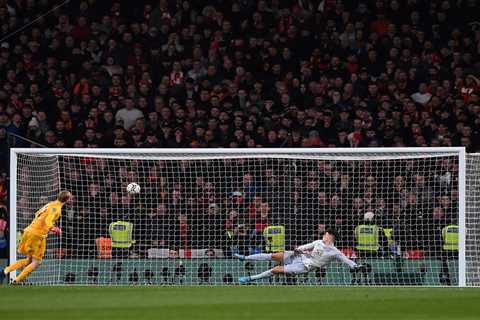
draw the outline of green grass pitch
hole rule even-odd
[[[0,319],[33,319],[64,320],[87,319],[131,319],[135,320],[150,319],[223,319],[227,320],[244,319],[304,320],[309,319],[380,319],[384,320],[405,319],[457,319],[480,319],[480,289],[466,288],[348,287],[256,286],[178,286],[166,287],[158,286],[142,287],[138,286],[106,287],[0,287]]]

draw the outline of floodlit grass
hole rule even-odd
[[[87,319],[132,319],[136,320],[149,319],[223,319],[227,320],[240,319],[286,319],[290,320],[323,319],[329,320],[340,319],[380,319],[384,320],[405,319],[480,319],[480,289],[462,288],[350,287],[256,286],[178,286],[164,287],[160,286],[84,287],[5,287],[0,287],[0,319],[60,319],[64,320]]]

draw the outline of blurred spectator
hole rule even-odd
[[[124,108],[118,110],[115,116],[116,121],[122,124],[125,130],[129,130],[135,123],[138,119],[143,118],[143,114],[139,109],[135,107],[134,102],[131,98],[126,98],[124,101]]]
[[[8,243],[7,239],[8,235],[7,213],[7,209],[5,205],[0,205],[0,258],[7,258],[7,251]]]
[[[8,183],[7,178],[7,173],[5,172],[1,172],[0,175],[0,204],[5,203],[6,203],[7,199],[7,192],[8,188],[7,183]]]

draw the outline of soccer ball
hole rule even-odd
[[[127,192],[130,194],[136,194],[140,193],[140,186],[136,183],[131,183],[129,184],[128,184],[127,188]]]

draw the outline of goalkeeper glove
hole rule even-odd
[[[351,271],[356,273],[361,272],[369,272],[369,265],[365,264],[359,264],[357,265],[351,269]]]
[[[60,235],[62,230],[61,229],[61,228],[56,226],[54,227],[53,227],[49,230],[52,232],[56,234],[56,235]]]

